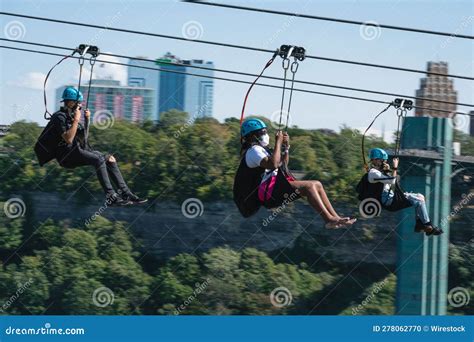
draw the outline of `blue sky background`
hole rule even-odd
[[[273,49],[284,43],[305,46],[307,54],[398,66],[425,70],[427,61],[448,61],[449,73],[472,76],[474,72],[474,46],[471,40],[459,39],[382,29],[378,38],[371,40],[363,40],[358,26],[225,9],[170,1],[123,1],[87,0],[64,1],[27,0],[1,0],[2,11],[12,12],[181,36],[184,25],[192,20],[198,22],[203,29],[200,39]],[[216,67],[254,73],[258,73],[268,59],[268,54],[144,36],[64,25],[5,16],[1,16],[2,38],[12,21],[19,21],[24,28],[20,38],[24,40],[64,46],[76,46],[80,43],[95,43],[103,52],[156,58],[169,51],[183,59],[201,59],[213,61]],[[332,1],[221,1],[228,3],[364,21],[467,34],[474,34],[474,6],[472,1],[368,1],[364,0]],[[43,123],[42,81],[49,68],[58,61],[57,57],[1,49],[1,124],[23,119]],[[306,60],[300,64],[297,79],[413,95],[419,85],[420,74],[369,68],[315,60]],[[375,113],[382,109],[383,105],[295,92],[292,109],[292,123],[304,128],[329,128],[337,130],[344,124],[354,128],[366,127]],[[214,117],[221,121],[229,116],[238,117],[247,86],[215,80]],[[247,114],[257,114],[269,117],[279,108],[280,90],[256,87],[247,106]],[[68,82],[76,82],[77,61],[70,61],[56,69],[49,84],[48,96],[51,109],[55,106],[54,88]],[[474,82],[455,79],[454,84],[458,94],[458,102],[474,103]],[[392,112],[377,123],[372,132],[377,133],[385,126],[387,137],[396,125],[396,114]],[[390,101],[390,97],[343,91],[319,87],[305,87],[313,90],[373,98]],[[102,71],[125,79],[126,69],[114,67]],[[282,76],[279,63],[275,63],[266,75]],[[457,107],[461,111],[469,111],[467,107]],[[228,77],[217,72],[216,76]]]

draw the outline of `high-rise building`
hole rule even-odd
[[[143,87],[121,86],[119,81],[108,79],[94,79],[91,83],[88,106],[91,112],[91,118],[100,111],[105,111],[109,112],[116,118],[134,122],[141,122],[145,120],[156,121],[155,98],[155,91],[151,88]],[[57,102],[61,101],[62,93],[67,86],[63,86],[56,90],[56,94]],[[84,104],[86,103],[88,94],[87,93],[88,84],[81,87],[84,98]],[[67,85],[70,86],[78,86],[76,85]]]
[[[448,66],[447,62],[433,62],[431,61],[427,63],[427,69],[428,73],[437,73],[442,75],[427,74],[427,77],[420,79],[420,87],[416,92],[416,97],[422,97],[426,99],[433,99],[441,101],[457,102],[457,93],[454,89],[453,84],[453,80],[447,77],[448,71]],[[427,109],[416,108],[415,116],[448,117],[450,117],[450,112],[456,112],[456,105],[452,104],[428,101],[423,99],[417,99],[415,103],[415,107],[422,107]],[[435,110],[438,109],[448,111],[448,112],[440,112]]]
[[[187,112],[191,118],[208,117],[212,117],[213,103],[213,79],[209,78],[213,76],[213,72],[214,66],[212,62],[205,62],[202,60],[181,60],[169,52],[161,58],[157,60],[153,67],[162,71],[156,71],[148,69],[141,69],[134,67],[129,67],[128,80],[130,86],[140,86],[153,87],[157,92],[156,103],[158,118],[160,113],[174,109]],[[130,60],[130,64],[139,66],[152,67],[153,63],[145,61]],[[194,65],[202,68],[193,68]]]
[[[474,111],[470,111],[470,130],[469,130],[471,138],[472,137],[474,137]]]

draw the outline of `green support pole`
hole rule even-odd
[[[449,239],[450,231],[449,220],[443,220],[444,218],[448,218],[451,210],[451,190],[452,168],[452,149],[450,148],[453,144],[453,127],[452,119],[443,119],[444,125],[444,148],[441,189],[441,195],[440,204],[441,204],[439,222],[435,222],[441,227],[441,222],[447,222],[443,226],[444,234],[438,238],[439,246],[439,258],[438,262],[439,266],[439,272],[438,300],[439,306],[438,311],[438,315],[445,315],[446,313],[448,285],[448,266],[449,244]]]
[[[440,236],[427,236],[414,232],[415,217],[414,208],[409,208],[400,212],[397,230],[398,235],[397,256],[397,280],[396,313],[403,315],[446,315],[449,234],[449,223],[443,226],[444,234]],[[405,120],[402,149],[415,149],[427,151],[438,151],[442,158],[425,158],[403,157],[400,162],[403,188],[408,191],[419,192],[425,195],[426,203],[433,224],[439,226],[449,214],[450,208],[452,145],[452,128],[451,119],[410,117]]]

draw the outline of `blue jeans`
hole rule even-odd
[[[421,194],[417,193],[406,192],[404,194],[407,199],[415,208],[417,218],[424,224],[429,223],[430,219],[427,211],[426,204]],[[393,197],[389,197],[385,205],[390,205],[393,199]]]

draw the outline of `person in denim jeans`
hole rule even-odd
[[[384,184],[383,191],[381,197],[383,206],[390,206],[393,200],[394,194],[392,187],[397,182],[397,172],[399,164],[399,158],[393,158],[391,170],[387,161],[388,159],[388,155],[383,149],[375,148],[370,150],[369,156],[371,165],[368,175],[368,181],[371,183],[375,183],[379,182]],[[442,229],[433,226],[429,217],[425,202],[425,198],[421,193],[405,192],[404,194],[408,201],[415,207],[416,218],[415,232],[424,232],[428,235],[439,235],[443,233]]]

